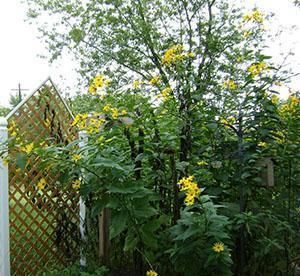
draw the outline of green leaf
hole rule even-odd
[[[19,153],[17,155],[17,160],[16,162],[18,167],[22,169],[23,170],[25,169],[27,161],[27,156],[25,154]]]
[[[128,251],[134,249],[136,246],[138,242],[137,236],[136,238],[133,231],[130,232],[129,232],[127,236],[126,236],[124,248],[124,251]]]
[[[79,43],[83,39],[85,34],[83,30],[76,28],[72,29],[69,33],[69,34],[71,38],[74,42]]]
[[[120,211],[118,212],[112,212],[111,218],[110,233],[110,239],[112,239],[119,235],[122,231],[124,231],[126,227],[127,217],[127,213],[124,211]]]
[[[135,216],[142,218],[147,218],[157,214],[156,208],[155,210],[153,207],[149,206],[145,206],[147,205],[143,206],[135,207],[137,208],[133,211]]]
[[[126,171],[120,165],[109,159],[105,158],[97,158],[93,160],[93,164],[90,165],[93,167],[101,167],[115,169],[123,171]]]

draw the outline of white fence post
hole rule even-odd
[[[9,238],[9,215],[8,184],[8,167],[0,157],[0,276],[10,276],[10,259]],[[4,117],[0,117],[0,143],[6,142],[8,137],[7,125],[7,121]]]
[[[86,211],[86,207],[84,202],[82,198],[80,196],[79,205],[80,211],[79,215],[80,219],[80,229],[81,239],[84,243],[86,239],[85,236],[85,223]],[[84,147],[86,144],[87,139],[87,135],[86,131],[80,131],[79,133],[79,137],[80,141],[79,144],[79,148]],[[82,266],[86,266],[86,257],[84,256],[82,246],[80,249],[80,256],[81,254],[80,261],[80,265]]]

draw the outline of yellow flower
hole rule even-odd
[[[33,142],[31,143],[21,147],[21,150],[27,154],[30,154],[32,151],[34,147],[34,143]]]
[[[185,204],[188,206],[194,204],[195,200],[195,197],[200,196],[198,195],[202,192],[201,191],[196,182],[192,181],[194,180],[194,176],[190,176],[188,177],[183,177],[178,183],[180,190],[180,191],[184,191],[186,195],[185,200]]]
[[[219,253],[225,250],[223,249],[225,248],[224,245],[224,243],[220,242],[216,242],[213,246],[212,248],[215,252]]]
[[[259,147],[266,148],[267,147],[267,143],[265,142],[259,142],[258,145]]]
[[[183,177],[178,183],[179,186],[181,191],[187,190],[188,189],[190,184],[193,182],[194,178],[194,176],[190,176],[188,177]]]
[[[15,137],[17,135],[16,131],[13,131],[10,135],[11,137]]]
[[[143,81],[139,80],[134,80],[133,82],[133,86],[134,88],[138,88],[139,86],[143,84]]]
[[[77,179],[78,180],[74,180],[72,183],[72,188],[76,190],[80,188],[81,184],[81,181]]]
[[[299,109],[300,99],[296,96],[292,95],[294,96],[290,96],[286,102],[287,103],[282,104],[279,109],[279,112],[282,117],[286,117],[295,112]]]
[[[271,98],[271,102],[274,104],[278,104],[279,102],[279,97],[276,95],[272,95]]]
[[[99,87],[100,88],[104,86],[105,84],[105,77],[103,75],[99,75],[95,77],[93,81],[94,84],[97,89]]]
[[[177,45],[175,45],[168,49],[165,53],[162,60],[163,64],[169,66],[176,63],[177,61],[182,60],[187,56],[183,55],[182,56],[183,46],[179,44]]]
[[[196,56],[194,52],[189,52],[188,55],[188,57],[193,58]]]
[[[197,161],[197,165],[202,166],[208,165],[208,163],[206,161],[202,160],[198,162]]]
[[[243,20],[246,21],[250,21],[252,19],[252,15],[251,14],[247,14],[243,16]]]
[[[112,108],[112,115],[113,119],[117,119],[119,115],[119,112],[117,108]]]
[[[171,87],[167,87],[161,91],[161,96],[166,100],[168,100],[170,97],[170,93],[172,92],[172,88]]]
[[[84,128],[84,126],[88,117],[88,114],[77,114],[72,123],[71,126],[76,126],[77,124],[80,128]]]
[[[122,114],[123,116],[127,114],[127,112],[124,108],[121,112],[121,116]]]
[[[110,110],[111,106],[112,105],[108,104],[104,106],[103,109],[104,112],[108,112]]]
[[[263,24],[264,19],[264,15],[259,10],[255,9],[252,13],[244,15],[243,18],[243,20],[249,22],[247,21],[251,21],[256,22],[261,24],[262,22]]]
[[[262,13],[256,9],[253,13],[252,16],[254,21],[258,22],[259,23],[263,23],[263,13]]]
[[[188,206],[189,206],[193,205],[195,201],[195,197],[191,194],[187,194],[184,200],[184,203]]]
[[[46,184],[46,180],[43,178],[42,177],[38,183],[37,182],[37,187],[39,190],[43,190],[45,188]]]
[[[97,75],[92,81],[91,85],[89,87],[89,92],[92,94],[96,94],[98,88],[102,88],[106,87],[110,85],[110,80],[103,75]]]
[[[146,272],[146,276],[158,276],[158,273],[153,270],[148,271]]]
[[[10,123],[10,127],[8,129],[9,132],[13,131],[16,126],[16,125],[15,121],[11,121]]]
[[[260,74],[262,71],[267,69],[267,66],[265,62],[261,62],[259,63],[253,64],[248,68],[248,72],[250,72],[250,75],[251,73],[252,77],[254,77]]]
[[[237,85],[233,80],[229,79],[225,81],[223,85],[225,86],[223,87],[230,89],[230,90],[234,90],[237,89]]]
[[[300,207],[296,207],[298,208],[295,208],[295,211],[298,213],[300,213]]]
[[[89,87],[89,93],[94,94],[92,95],[96,94],[97,90],[96,86],[93,84],[92,83]]]
[[[44,123],[46,127],[50,127],[51,122],[50,121],[48,118],[45,120],[44,119]]]
[[[89,134],[98,133],[100,132],[101,128],[101,126],[107,121],[103,118],[100,118],[98,117],[102,115],[98,113],[94,113],[93,115],[94,116],[90,118],[89,123],[86,129]]]
[[[17,129],[15,121],[11,121],[10,123],[10,127],[8,127],[8,132],[9,132],[11,137],[15,137],[17,134]]]
[[[252,33],[249,31],[245,31],[243,34],[244,39],[245,38],[249,38],[247,37],[251,36]]]
[[[81,159],[81,156],[78,154],[73,154],[72,157],[72,161],[77,162]]]
[[[159,76],[154,76],[149,82],[149,84],[154,86],[154,85],[158,84],[161,80],[161,77]]]

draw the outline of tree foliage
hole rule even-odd
[[[181,272],[185,275],[261,275],[291,272],[293,261],[300,252],[296,244],[299,219],[297,213],[299,185],[296,181],[299,171],[299,139],[297,135],[299,128],[299,96],[293,95],[284,103],[275,96],[291,75],[283,69],[285,64],[276,64],[267,53],[267,37],[264,30],[268,17],[256,9],[246,13],[239,7],[222,0],[178,1],[147,0],[129,1],[88,1],[27,0],[32,20],[50,13],[58,21],[52,25],[40,27],[53,59],[57,58],[65,48],[72,52],[80,63],[82,76],[88,80],[90,95],[78,95],[73,101],[73,108],[78,114],[72,125],[88,132],[86,145],[78,149],[76,142],[66,147],[49,147],[35,152],[44,156],[46,168],[49,164],[65,177],[60,182],[81,180],[80,192],[88,205],[93,219],[104,207],[111,211],[110,234],[114,250],[119,253],[111,256],[112,269],[119,266],[127,267],[123,259],[141,272],[149,268],[158,270],[163,276]],[[266,187],[263,169],[259,164],[265,157],[272,157],[276,167],[276,187]]]

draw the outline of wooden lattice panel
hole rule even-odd
[[[77,192],[70,188],[62,189],[57,187],[57,182],[59,175],[51,173],[51,171],[41,171],[39,167],[41,160],[34,155],[27,160],[25,169],[18,168],[16,160],[9,163],[9,187],[11,267],[12,275],[34,275],[50,267],[64,265],[78,257],[79,213],[78,207],[79,197]],[[67,144],[76,138],[76,130],[70,127],[72,117],[55,89],[52,85],[44,85],[29,98],[9,119],[9,125],[16,125],[17,133],[15,139],[27,144],[32,142],[37,145],[46,140],[50,143],[62,143]],[[41,178],[45,179],[47,184],[45,189],[39,190],[37,184]],[[17,161],[17,154],[10,148],[10,154],[15,156]]]

